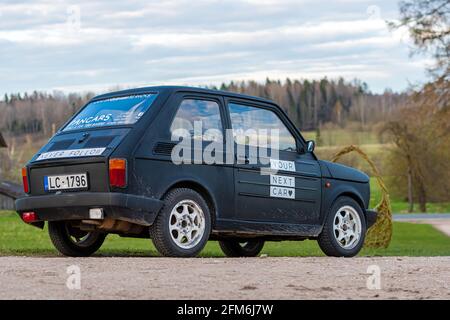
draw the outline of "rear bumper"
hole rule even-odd
[[[376,222],[378,214],[377,211],[373,210],[368,210],[367,208],[366,213],[367,228],[371,227]]]
[[[163,204],[161,200],[141,196],[119,193],[80,192],[78,193],[66,193],[36,196],[26,196],[15,201],[16,210],[19,214],[28,211],[34,211],[38,216],[40,221],[50,221],[73,220],[89,219],[89,209],[94,208],[103,208],[105,217],[115,219],[127,221],[138,224],[148,226],[152,224]]]

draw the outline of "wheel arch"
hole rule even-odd
[[[357,202],[361,209],[365,220],[366,226],[368,225],[368,218],[366,213],[366,209],[364,203],[362,199],[357,193],[349,191],[345,191],[343,192],[338,194],[333,200],[330,207],[331,208],[337,200],[341,197],[347,197],[352,199]],[[328,212],[327,217],[328,215],[329,214],[333,214],[330,212]]]
[[[217,207],[216,202],[210,190],[201,183],[197,181],[188,179],[184,180],[177,181],[170,185],[166,190],[160,199],[163,200],[168,193],[172,190],[178,188],[186,188],[191,189],[197,192],[202,196],[203,196],[206,202],[211,213],[211,221],[212,227],[214,227],[217,219]]]
[[[350,191],[340,193],[334,200],[333,203],[340,197],[347,197],[351,198],[356,201],[359,205],[364,214],[366,210],[365,207],[365,205],[361,197],[355,193]]]
[[[352,199],[357,202],[361,209],[365,218],[367,224],[367,217],[366,212],[368,204],[366,204],[362,195],[358,192],[357,188],[350,185],[344,184],[339,184],[333,192],[325,196],[325,201],[326,205],[323,212],[324,212],[322,223],[326,223],[325,222],[327,218],[330,213],[330,210],[339,197],[348,197]]]

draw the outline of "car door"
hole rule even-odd
[[[321,173],[319,165],[314,155],[310,153],[298,152],[299,149],[304,149],[304,142],[284,113],[274,106],[250,103],[244,100],[235,100],[227,99],[227,106],[235,145],[236,161],[234,169],[235,179],[235,219],[240,220],[267,223],[310,224],[319,224],[321,189]],[[255,164],[255,148],[258,152],[257,160]],[[271,143],[278,137],[278,143]],[[258,135],[256,140],[251,136]],[[271,132],[276,134],[271,137]]]
[[[203,94],[192,92],[180,92],[173,95],[168,101],[160,115],[148,130],[143,142],[136,153],[136,170],[139,174],[137,188],[151,191],[152,195],[162,196],[172,186],[181,184],[200,188],[204,191],[203,195],[210,196],[215,205],[215,214],[219,217],[230,218],[233,212],[234,184],[233,164],[227,165],[219,161],[209,161],[208,156],[216,153],[217,160],[223,159],[223,137],[226,126],[225,113],[222,96],[217,95]],[[176,151],[184,142],[189,142],[183,152]],[[217,142],[218,147],[211,150],[212,142]],[[213,135],[219,133],[222,138]]]

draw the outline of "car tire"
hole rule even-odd
[[[366,232],[366,220],[360,205],[352,198],[343,196],[336,199],[329,211],[321,233],[318,238],[318,243],[321,249],[327,256],[340,257],[352,257],[358,254],[364,243]]]
[[[57,250],[63,255],[73,257],[86,257],[91,255],[97,251],[101,246],[106,238],[106,234],[95,232],[86,232],[72,226],[71,222],[63,221],[50,221],[48,224],[48,230],[51,241]]]
[[[164,204],[154,223],[150,228],[150,236],[156,248],[161,255],[168,257],[193,257],[199,254],[206,244],[209,238],[211,230],[211,216],[209,206],[203,197],[197,192],[188,188],[177,188],[168,192],[164,199]]]
[[[256,257],[260,253],[264,246],[264,240],[254,239],[250,239],[248,240],[241,240],[243,241],[235,240],[223,240],[219,241],[220,248],[227,257]]]

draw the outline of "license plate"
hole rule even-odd
[[[66,190],[76,189],[80,190],[88,188],[88,180],[87,173],[83,173],[79,174],[62,175],[48,176],[44,176],[44,185],[45,191],[49,191]]]

